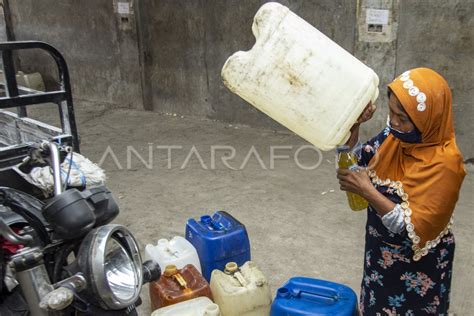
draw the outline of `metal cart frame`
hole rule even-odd
[[[46,43],[37,41],[0,42],[0,51],[3,64],[4,78],[4,83],[0,83],[0,90],[4,89],[4,95],[0,96],[0,114],[6,116],[11,128],[15,128],[19,131],[17,137],[20,141],[18,143],[0,147],[0,170],[9,168],[21,162],[28,154],[31,143],[37,142],[46,136],[56,140],[60,143],[71,145],[75,152],[80,152],[79,141],[74,111],[70,81],[68,69],[65,59],[57,49]],[[41,49],[54,59],[59,75],[59,89],[45,92],[18,86],[16,78],[16,71],[13,57],[15,51],[26,50],[31,49]],[[51,103],[57,104],[60,117],[61,129],[27,117],[28,116],[27,107],[32,105]],[[26,136],[21,134],[21,126],[35,126],[40,133],[31,133]],[[3,109],[16,108],[17,114]]]

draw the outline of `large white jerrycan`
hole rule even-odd
[[[201,264],[196,250],[192,244],[184,238],[180,236],[176,236],[170,240],[164,239],[158,240],[157,245],[147,244],[145,247],[145,260],[153,260],[158,263],[163,271],[167,265],[174,265],[179,269],[181,269],[188,264],[192,264],[201,274]]]
[[[226,264],[225,271],[215,270],[212,272],[210,284],[211,290],[213,294],[214,302],[219,305],[222,316],[269,316],[272,300],[270,289],[267,281],[263,274],[253,262],[249,261],[239,268],[236,263],[232,262]]]
[[[172,305],[161,308],[153,312],[151,316],[219,316],[220,314],[218,305],[213,303],[208,297],[200,297],[193,299],[189,300]]]
[[[375,72],[315,28],[281,4],[269,2],[263,5],[255,15],[252,27],[256,42],[252,49],[246,52],[240,51],[234,54],[226,61],[221,74],[227,87],[257,108],[322,150],[329,150],[346,141],[350,135],[350,129],[370,101],[375,101],[378,95],[378,77]]]

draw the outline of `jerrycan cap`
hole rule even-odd
[[[230,274],[232,274],[239,270],[239,268],[236,262],[230,262],[225,265],[225,269],[224,272]]]
[[[209,304],[205,309],[205,316],[210,316],[219,315],[219,306],[217,304],[213,303],[211,304]]]
[[[291,296],[290,292],[288,288],[282,287],[277,290],[277,297],[280,298],[289,298]]]
[[[177,269],[176,265],[167,265],[164,272],[163,273],[164,276],[169,277],[174,275],[178,273],[178,269]]]
[[[163,238],[164,239],[159,239],[157,243],[157,244],[162,246],[170,243],[169,242],[168,240]]]
[[[208,224],[212,223],[212,217],[208,215],[203,215],[205,216],[201,216],[200,221],[205,224]]]

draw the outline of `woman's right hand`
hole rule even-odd
[[[361,115],[359,117],[356,123],[356,124],[360,124],[365,122],[371,119],[376,110],[376,105],[371,103],[373,102],[369,102],[369,103],[365,108]]]
[[[367,121],[371,119],[376,109],[376,106],[371,103],[373,102],[369,102],[369,103],[365,108],[363,112],[359,117],[355,124],[354,124],[350,130],[350,136],[346,144],[347,145],[351,148],[356,145],[359,139],[359,130],[360,124]]]

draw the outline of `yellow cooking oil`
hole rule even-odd
[[[338,164],[339,168],[344,169],[348,169],[354,171],[358,169],[357,159],[356,155],[352,152],[348,146],[337,146],[338,160]],[[359,195],[351,192],[346,192],[350,208],[354,211],[360,211],[366,209],[368,206],[368,201]]]

